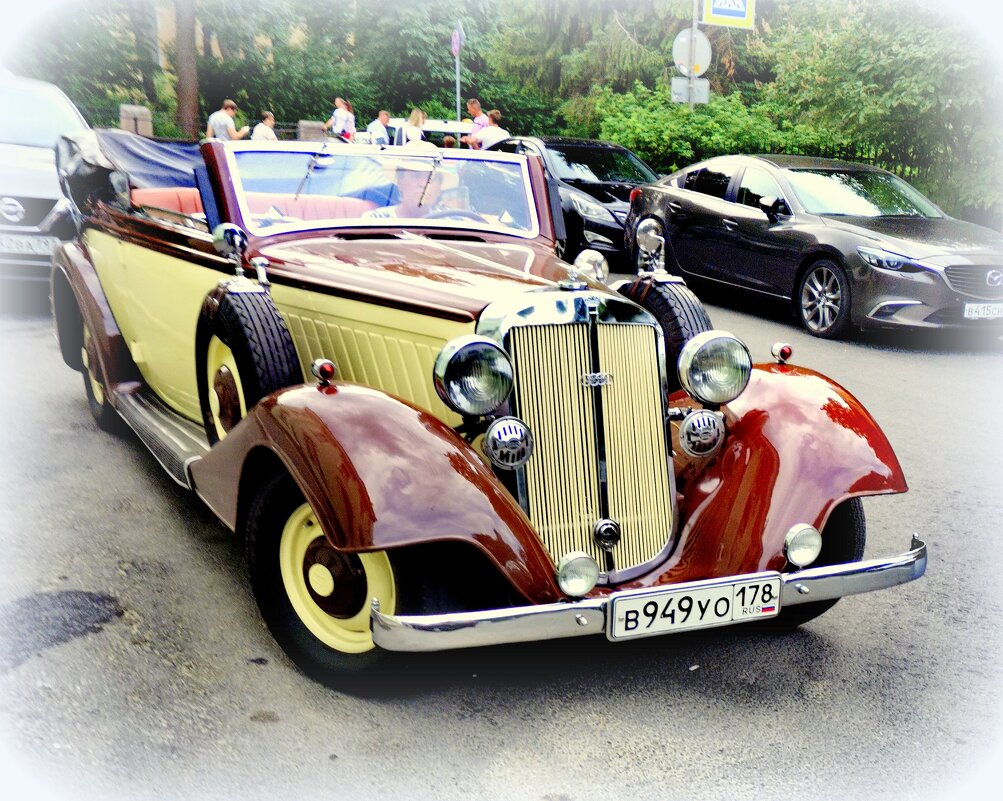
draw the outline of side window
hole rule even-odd
[[[760,198],[773,196],[782,199],[783,195],[775,180],[763,170],[753,167],[748,167],[745,171],[738,192],[737,202],[758,209]]]
[[[692,186],[686,185],[695,191],[715,197],[723,199],[726,195],[729,184],[737,169],[736,165],[713,165],[700,170]],[[689,178],[686,183],[689,184]]]
[[[704,171],[701,169],[699,170],[694,170],[686,174],[678,179],[678,185],[682,188],[689,190],[695,191],[695,185],[699,175]]]
[[[511,153],[522,152],[521,143],[517,140],[504,140],[496,145],[492,149],[494,150]]]

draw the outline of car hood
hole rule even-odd
[[[6,195],[23,196],[54,199],[62,196],[58,181],[53,148],[35,147],[0,143],[0,192]]]
[[[875,245],[913,259],[924,259],[944,255],[965,255],[996,254],[998,258],[1003,259],[1003,235],[984,227],[952,218],[875,217],[825,217],[826,224],[862,235],[875,241]]]
[[[447,241],[410,236],[405,239],[368,239],[342,240],[331,236],[299,238],[262,247],[260,253],[270,259],[270,273],[298,283],[304,283],[387,305],[401,305],[430,313],[473,320],[489,303],[526,292],[554,287],[556,282],[569,275],[571,268],[555,256],[540,249],[521,244]]]
[[[619,182],[595,182],[580,180],[566,180],[565,183],[589,195],[599,202],[612,208],[627,210],[630,192],[639,184]]]

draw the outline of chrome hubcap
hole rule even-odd
[[[801,296],[801,307],[803,320],[810,331],[821,332],[830,329],[836,322],[842,308],[842,295],[839,280],[833,271],[827,267],[822,266],[814,269],[809,275],[803,286]]]

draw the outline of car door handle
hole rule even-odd
[[[737,221],[729,218],[722,219],[722,224],[730,230],[736,229],[738,225]]]
[[[668,204],[669,209],[674,212],[681,212],[683,207],[680,203],[671,200]]]

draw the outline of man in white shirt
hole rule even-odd
[[[389,135],[387,127],[390,117],[389,112],[385,110],[380,110],[377,116],[367,127],[367,131],[369,135],[371,144],[376,144],[389,145]]]
[[[501,112],[495,108],[487,113],[489,122],[487,126],[465,136],[460,140],[474,149],[481,149],[489,147],[501,141],[510,137],[510,133],[500,126]]]
[[[250,138],[253,140],[277,141],[277,137],[274,131],[275,120],[272,112],[268,111],[262,111],[262,121],[257,124],[253,130]]]

